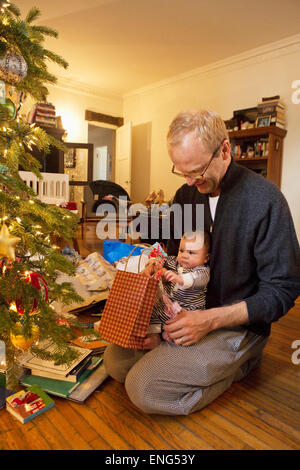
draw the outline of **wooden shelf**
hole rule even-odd
[[[229,138],[238,138],[255,137],[255,136],[259,137],[263,135],[267,135],[271,134],[284,138],[287,132],[287,130],[274,126],[266,126],[268,127],[264,127],[252,128],[243,130],[235,131],[228,132],[229,136]]]
[[[259,156],[255,157],[246,157],[242,158],[242,157],[237,158],[233,157],[236,162],[253,161],[268,160],[269,156]]]
[[[241,157],[236,158],[233,156],[234,160],[239,164],[247,167],[252,170],[265,176],[269,180],[276,184],[280,189],[282,165],[283,141],[288,131],[275,126],[267,126],[265,127],[261,127],[242,130],[229,132],[229,138],[233,145],[239,145],[242,152],[245,152],[247,147],[254,145],[261,139],[268,140],[268,155],[241,158]]]

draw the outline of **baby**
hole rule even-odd
[[[197,231],[190,234],[184,234],[181,240],[177,257],[173,256],[168,256],[165,261],[162,271],[162,278],[164,286],[164,294],[155,304],[150,321],[147,337],[144,342],[144,349],[152,349],[159,345],[161,341],[160,333],[165,322],[171,317],[175,316],[181,309],[188,310],[196,310],[205,309],[206,287],[209,281],[210,271],[207,265],[209,259],[210,241],[209,233]],[[144,274],[149,275],[156,273],[161,268],[154,260],[150,260],[147,264],[144,270]],[[171,340],[164,331],[163,338],[167,340]]]

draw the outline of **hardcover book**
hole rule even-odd
[[[68,364],[62,364],[58,365],[52,360],[42,359],[30,353],[24,355],[21,359],[21,365],[26,368],[31,369],[45,371],[59,375],[65,377],[80,363],[88,356],[92,353],[90,350],[82,348],[75,346],[71,346],[78,354],[76,358],[72,362]],[[53,353],[55,352],[55,346],[51,344],[52,345],[46,345],[44,349],[45,351]]]
[[[71,341],[71,342],[80,347],[82,347],[88,349],[92,351],[92,354],[100,354],[104,352],[108,344],[108,343],[102,340],[98,339],[99,338],[89,340],[89,337],[87,337],[81,336]]]
[[[84,403],[87,398],[101,385],[108,376],[104,365],[99,366],[88,378],[67,397],[68,400],[79,403]]]
[[[36,385],[33,385],[26,390],[22,390],[18,392],[13,394],[6,398],[6,410],[10,413],[23,424],[31,420],[40,414],[46,411],[54,406],[54,401],[42,390]]]
[[[66,376],[52,372],[47,370],[37,369],[31,369],[31,373],[32,375],[44,377],[59,380],[75,383],[79,380],[80,377],[89,366],[92,362],[92,360],[91,356],[89,356],[86,358],[79,364],[68,374]]]
[[[49,378],[31,375],[31,374],[24,377],[21,382],[23,386],[30,386],[34,384],[38,385],[41,389],[50,394],[61,397],[66,398],[87,379],[93,372],[96,369],[101,365],[103,359],[95,356],[92,361],[90,368],[86,369],[76,383],[69,382],[61,380],[57,380]]]

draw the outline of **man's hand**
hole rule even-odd
[[[246,302],[243,301],[232,305],[204,310],[187,311],[183,309],[175,318],[168,320],[165,324],[164,329],[175,343],[179,345],[188,346],[194,344],[209,333],[217,329],[225,327],[232,327],[244,324],[248,322],[248,312]]]
[[[175,318],[168,320],[165,324],[164,329],[169,335],[172,340],[178,345],[187,346],[194,344],[213,330],[212,316],[210,314],[210,310],[202,310],[190,311],[182,310]]]

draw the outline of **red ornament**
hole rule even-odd
[[[48,290],[46,281],[44,279],[40,273],[32,272],[28,272],[30,273],[26,273],[22,276],[25,278],[25,282],[29,283],[30,282],[37,290],[41,290],[42,286],[44,288],[45,298],[45,302],[49,301],[48,300]],[[21,299],[17,299],[16,302],[16,307],[19,314],[22,315],[24,314],[24,310]],[[37,308],[38,304],[36,297],[33,302],[33,307],[31,311],[32,315]]]
[[[71,325],[69,321],[60,317],[57,317],[56,322],[57,325],[62,326],[70,327]]]

